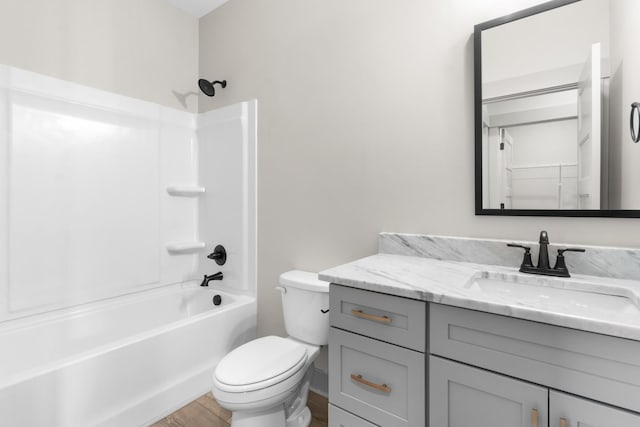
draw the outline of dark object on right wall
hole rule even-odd
[[[630,132],[633,142],[638,143],[640,140],[640,103],[635,102],[631,104],[630,123]]]
[[[221,88],[226,88],[227,82],[226,80],[218,81],[213,81],[211,82],[207,80],[203,79],[199,79],[198,82],[199,87],[204,94],[212,98],[215,94],[214,84],[220,84]]]

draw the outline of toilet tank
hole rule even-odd
[[[285,327],[288,335],[301,341],[316,345],[326,345],[328,341],[329,321],[329,283],[318,279],[315,273],[294,270],[281,274],[280,281],[282,296],[282,303]]]

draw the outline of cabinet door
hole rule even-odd
[[[375,425],[342,409],[331,404],[329,404],[329,416],[328,427],[376,427]]]
[[[640,426],[640,414],[629,412],[592,401],[552,390],[549,395],[550,427],[623,427]]]
[[[548,389],[521,381],[437,357],[432,355],[429,360],[429,416],[430,426],[446,427],[548,427]]]

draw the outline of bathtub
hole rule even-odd
[[[210,288],[176,285],[92,304],[56,313],[50,313],[0,324],[0,425],[30,427],[116,426],[120,427],[148,425],[210,390],[213,369],[220,359],[233,348],[255,337],[256,315],[256,302],[254,297],[223,292]],[[216,307],[211,300],[216,293],[222,297],[222,304]]]

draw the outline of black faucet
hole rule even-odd
[[[549,242],[548,233],[544,230],[540,232],[539,239],[539,251],[537,268],[546,270],[550,268],[549,262],[548,249]]]
[[[543,230],[540,234],[539,241],[539,247],[538,264],[534,267],[531,257],[530,247],[522,245],[509,243],[507,246],[512,247],[518,247],[525,250],[524,257],[520,267],[519,271],[525,273],[562,277],[571,277],[565,263],[564,252],[572,251],[573,252],[585,252],[584,248],[570,248],[558,249],[556,263],[553,268],[550,268],[548,250],[549,240],[547,232]]]
[[[214,250],[215,251],[206,256],[208,257],[206,258],[213,260],[219,265],[223,265],[226,263],[227,257],[227,253],[223,245],[217,245]]]
[[[210,275],[204,275],[203,281],[202,282],[199,286],[208,286],[210,281],[215,280],[222,280],[223,278],[223,273],[221,272],[217,272],[217,273]]]

